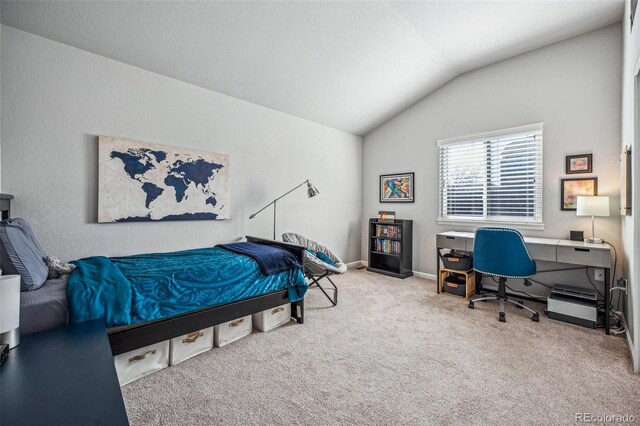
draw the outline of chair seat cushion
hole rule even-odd
[[[304,256],[304,261],[305,273],[316,276],[322,275],[327,272],[335,274],[341,274],[347,271],[347,267],[338,256],[337,256],[327,248],[314,241],[294,233],[286,233],[282,235],[283,241],[303,246],[307,249]],[[323,261],[317,254],[321,253],[333,262],[333,264]]]
[[[334,266],[337,264],[328,256],[324,253],[320,251],[315,252],[308,248],[305,250],[310,254],[316,257],[323,262],[329,265]]]

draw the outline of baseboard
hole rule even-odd
[[[364,261],[359,260],[358,261],[350,262],[346,264],[348,269],[352,269],[357,268],[362,266],[363,262]]]
[[[418,271],[413,271],[414,276],[415,276],[422,279],[436,280],[436,275]],[[368,266],[368,261],[362,260],[360,261],[352,262],[347,264],[347,265],[349,269],[354,268],[359,266],[366,267]]]
[[[640,373],[640,367],[638,364],[638,358],[636,348],[634,345],[628,329],[627,327],[626,334],[626,338],[629,349],[631,353],[633,368],[636,373]]]
[[[627,344],[631,354],[632,359],[632,363],[634,372],[640,373],[640,368],[638,356],[638,353],[631,337],[627,323],[626,317],[623,312],[619,312],[622,316],[622,321],[625,327],[625,335]]]
[[[621,312],[622,316],[622,321],[626,328],[625,333],[626,340],[631,354],[632,360],[633,368],[636,373],[640,373],[640,368],[637,349],[630,334],[628,325],[625,314]]]
[[[435,274],[425,273],[426,272],[413,271],[414,276],[418,277],[418,278],[431,280],[435,281],[436,280],[436,276]]]

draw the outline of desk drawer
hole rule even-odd
[[[556,245],[531,244],[527,244],[527,248],[530,255],[532,259],[537,260],[545,261],[556,262],[557,256]]]
[[[450,236],[442,235],[437,234],[437,247],[444,248],[459,250],[466,250],[466,242],[467,238],[461,237]]]
[[[596,267],[607,268],[611,268],[611,255],[609,250],[577,247],[569,247],[557,246],[557,262]]]

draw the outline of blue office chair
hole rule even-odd
[[[475,232],[473,257],[474,267],[477,273],[498,277],[498,293],[494,296],[486,296],[474,299],[470,299],[468,307],[472,310],[476,301],[499,300],[500,306],[499,321],[505,322],[505,301],[509,302],[532,313],[532,321],[539,322],[539,313],[527,307],[519,300],[511,298],[506,295],[506,278],[528,278],[536,274],[536,264],[529,254],[522,236],[517,230],[503,227],[480,227]]]

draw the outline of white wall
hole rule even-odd
[[[630,1],[626,0],[624,17],[623,36],[624,51],[623,55],[622,106],[622,147],[632,146],[633,176],[632,215],[623,217],[622,224],[622,232],[625,257],[624,268],[624,275],[629,278],[628,291],[628,296],[626,300],[626,317],[629,328],[628,338],[632,347],[635,369],[640,372],[640,346],[638,342],[640,330],[640,316],[638,312],[640,305],[640,271],[637,266],[640,259],[640,251],[638,233],[640,226],[640,216],[639,212],[640,205],[640,158],[638,152],[640,145],[636,119],[640,113],[640,89],[637,85],[635,76],[640,59],[640,9],[636,14],[636,20],[633,32],[630,31]]]
[[[414,220],[414,270],[432,274],[436,272],[435,233],[455,229],[472,231],[473,227],[448,226],[438,225],[438,165],[436,141],[539,122],[544,122],[544,198],[543,209],[544,231],[523,231],[527,235],[568,238],[570,230],[583,230],[590,235],[590,218],[577,218],[574,212],[560,211],[560,178],[565,176],[565,154],[594,153],[594,176],[598,176],[599,195],[611,195],[611,218],[597,218],[597,233],[621,249],[619,205],[620,100],[621,70],[621,25],[615,24],[460,76],[366,136],[363,145],[363,193],[362,258],[367,259],[366,221],[380,210],[396,210],[397,217]],[[415,171],[415,204],[380,204],[378,200],[378,178],[380,174]],[[581,282],[587,281],[584,272],[566,274]],[[527,291],[544,294],[544,288],[534,288]],[[552,277],[540,277],[541,281],[553,282]]]
[[[360,259],[361,173],[361,138],[108,59],[8,27],[3,25],[1,38],[2,166],[2,190],[15,195],[14,215],[29,219],[47,252],[65,259],[94,255],[120,255],[201,247],[247,235],[271,236],[272,216],[268,210],[250,222],[249,214],[309,177],[321,193],[309,200],[303,187],[278,203],[278,233],[296,230],[333,248],[346,262]],[[97,224],[97,134],[230,154],[231,220],[213,221]]]

